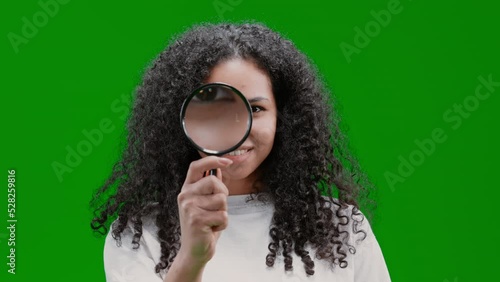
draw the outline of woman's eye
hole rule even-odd
[[[252,112],[255,113],[260,112],[265,109],[261,108],[263,107],[257,106],[251,106]]]

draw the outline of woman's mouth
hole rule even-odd
[[[229,153],[226,155],[233,156],[237,156],[242,155],[249,151],[249,149],[244,149],[246,150],[236,150]]]
[[[253,149],[249,148],[247,149],[241,149],[235,150],[231,152],[224,155],[222,156],[224,157],[233,160],[233,164],[235,162],[241,162],[245,160],[249,155],[249,152]]]

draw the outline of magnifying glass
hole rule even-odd
[[[184,132],[188,139],[196,149],[209,155],[214,155],[221,156],[238,148],[246,139],[250,132],[252,124],[252,114],[251,107],[248,101],[239,90],[225,83],[209,83],[201,86],[194,90],[185,100],[182,106],[180,116],[182,125]],[[211,175],[216,175],[216,169],[211,169],[208,174]]]

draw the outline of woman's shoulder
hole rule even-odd
[[[349,219],[348,223],[341,227],[350,233],[348,244],[356,248],[349,248],[353,255],[351,259],[352,263],[350,267],[354,270],[355,276],[355,281],[376,281],[391,282],[390,277],[381,248],[372,229],[371,223],[367,217],[360,209],[353,205],[345,204],[342,205],[338,198],[332,198],[333,206],[333,211],[340,217],[345,217]]]
[[[158,281],[162,274],[155,274],[155,267],[159,261],[161,255],[160,250],[160,244],[157,235],[158,228],[155,223],[157,212],[154,212],[141,217],[142,227],[140,231],[136,228],[131,220],[128,220],[118,238],[113,232],[114,228],[118,228],[120,218],[118,218],[112,223],[105,240],[104,251],[104,263],[106,274],[108,281]],[[140,233],[140,237],[136,236]],[[146,277],[149,279],[141,279]]]
[[[349,244],[359,245],[362,241],[368,243],[376,240],[369,220],[365,214],[359,208],[354,205],[345,203],[334,197],[322,196],[322,198],[326,200],[328,206],[332,211],[334,224],[338,226],[340,231],[348,232],[349,236]]]
[[[156,224],[156,219],[158,215],[159,211],[158,207],[158,203],[151,203],[148,208],[149,212],[146,214],[141,216],[139,221],[133,220],[132,218],[128,218],[125,225],[119,229],[123,228],[119,235],[121,241],[129,241],[138,233],[156,235],[158,231],[158,228]],[[113,231],[118,228],[121,222],[120,216],[111,223],[108,233],[108,237],[116,238]],[[141,224],[137,224],[138,221]]]

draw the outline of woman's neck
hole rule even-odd
[[[245,178],[241,179],[237,179],[225,178],[223,174],[223,182],[229,190],[229,195],[241,195],[254,193],[258,192],[258,181],[260,173],[256,171]]]

